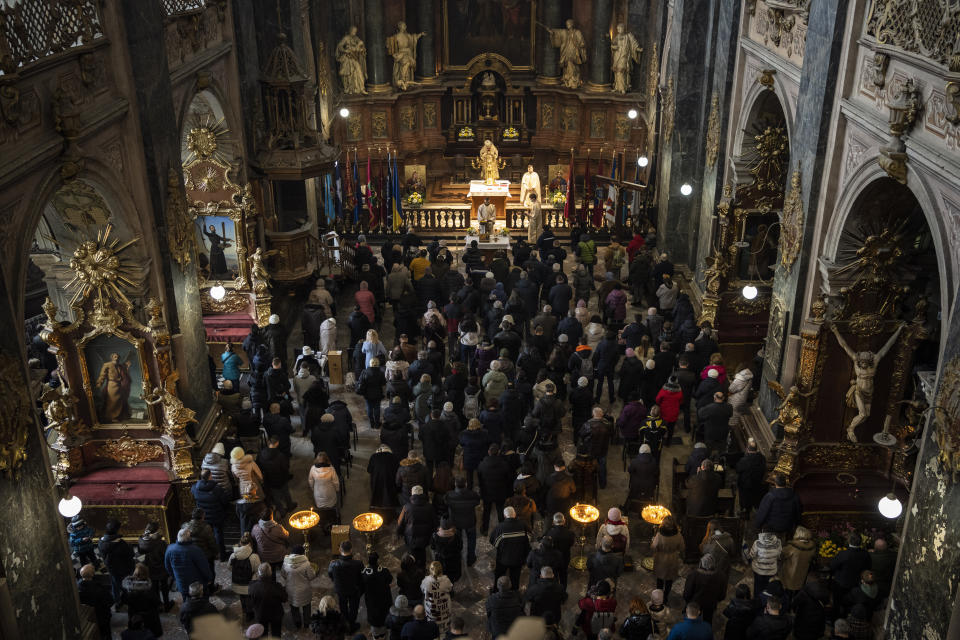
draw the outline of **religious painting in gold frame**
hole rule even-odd
[[[537,30],[537,0],[503,0],[496,2],[473,3],[460,0],[443,0],[443,26],[444,34],[443,65],[446,70],[465,71],[478,59],[491,54],[508,62],[507,66],[513,71],[532,71],[535,58]],[[452,52],[450,34],[454,34],[456,39]]]
[[[194,222],[197,248],[199,286],[201,290],[208,289],[219,282],[224,288],[239,291],[250,291],[251,283],[248,260],[248,254],[252,231],[248,227],[255,212],[249,185],[242,187],[231,179],[232,167],[215,155],[197,157],[185,164],[183,168],[189,215]]]
[[[151,412],[144,398],[149,395],[154,385],[151,380],[148,360],[145,355],[145,341],[119,328],[110,329],[95,327],[76,341],[76,355],[81,374],[83,386],[95,427],[115,425],[144,425],[159,426],[153,422]]]

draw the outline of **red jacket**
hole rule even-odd
[[[579,600],[579,607],[582,612],[581,624],[581,628],[587,637],[596,637],[592,632],[591,623],[594,612],[616,612],[617,601],[613,596],[605,598],[595,598],[585,597]]]
[[[676,422],[679,416],[679,412],[683,397],[682,391],[673,391],[663,388],[658,393],[655,399],[656,404],[660,406],[662,420],[666,423]]]

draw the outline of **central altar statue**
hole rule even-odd
[[[493,185],[499,178],[499,169],[505,168],[505,162],[499,158],[499,154],[498,150],[491,140],[486,139],[477,157],[472,160],[473,168],[481,170],[481,176],[485,185]]]

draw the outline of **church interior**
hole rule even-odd
[[[0,327],[0,640],[72,638],[439,638],[855,638],[960,639],[960,206],[960,10],[954,0],[4,0],[0,10]],[[411,574],[427,583],[440,552],[426,554],[409,523],[432,500],[430,532],[454,527],[453,486],[464,475],[479,496],[465,558],[457,551],[452,592],[424,591],[427,618],[386,629]],[[373,556],[395,579],[380,607],[369,588],[356,613],[338,570],[346,540],[364,568]],[[531,555],[507,582],[504,500],[535,506],[520,529]],[[171,550],[187,551],[200,530],[217,536],[205,583],[185,581]],[[290,475],[249,483],[234,463],[276,447],[277,436]],[[238,583],[233,557],[250,531],[268,575]],[[554,542],[555,503],[574,545],[547,579],[538,562]],[[563,606],[546,616],[533,593],[562,574]],[[271,515],[288,536],[278,560],[258,541]],[[491,458],[511,460],[505,497],[483,471]],[[127,576],[147,580],[160,601],[134,604]],[[679,531],[676,568],[665,564],[666,513]],[[275,628],[260,580],[287,595]],[[286,563],[296,555],[312,568],[304,597]],[[212,513],[197,491],[216,480],[226,496]],[[401,410],[402,448],[388,446],[388,413]],[[554,487],[565,463],[577,490],[556,503]],[[323,500],[316,475],[333,464],[334,502]],[[758,558],[767,539],[782,549],[771,574]],[[498,607],[507,595],[525,603],[504,627]],[[621,524],[626,546],[610,552],[604,531]],[[496,453],[470,444],[496,424]],[[170,546],[158,558],[143,550],[150,533]],[[426,482],[409,487],[405,468],[423,463]],[[612,552],[621,564],[612,578],[595,567]],[[744,586],[752,618],[734,624]],[[707,507],[700,499],[706,476],[718,478]],[[779,529],[769,509],[796,510]],[[344,444],[326,439],[332,415]],[[131,553],[122,563],[111,550],[125,542]],[[602,622],[597,597],[615,602]],[[439,424],[451,428],[437,454]]]

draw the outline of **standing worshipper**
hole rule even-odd
[[[362,575],[364,599],[367,611],[367,621],[372,628],[374,638],[384,638],[387,632],[386,621],[391,605],[391,585],[393,581],[393,577],[389,570],[379,565],[379,554],[374,551],[369,554],[367,567],[362,570]]]
[[[444,573],[444,567],[439,561],[433,561],[429,567],[429,573],[423,580],[421,587],[424,594],[424,603],[427,619],[435,623],[441,633],[446,633],[449,628],[452,582]]]

